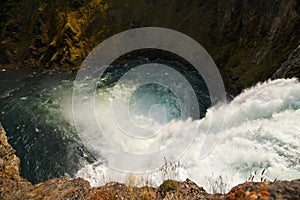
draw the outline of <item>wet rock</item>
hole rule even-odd
[[[300,80],[300,45],[295,49],[294,49],[287,59],[273,75],[272,77],[273,79],[280,78],[285,78],[298,77]]]
[[[73,0],[71,3],[72,8],[77,9],[81,7],[82,5],[83,7],[83,0]]]
[[[18,24],[14,22],[11,22],[13,23],[8,24],[6,28],[6,31],[9,32],[19,32],[21,28],[20,28],[19,24]]]
[[[0,45],[0,63],[3,65],[7,65],[11,63],[11,62],[8,55],[7,55],[6,51],[3,47],[2,48],[0,43]]]
[[[43,37],[40,35],[39,36],[38,35],[34,44],[34,47],[37,48],[41,48],[46,46],[46,42],[45,42]]]

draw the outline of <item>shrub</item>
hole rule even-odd
[[[167,192],[176,190],[177,189],[179,185],[177,181],[171,180],[165,180],[159,187],[159,189],[158,187],[160,193],[163,198],[166,196]]]

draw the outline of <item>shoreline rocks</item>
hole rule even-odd
[[[89,182],[81,178],[73,179],[68,179],[64,177],[51,179],[34,185],[29,182],[20,175],[20,161],[11,145],[8,143],[5,131],[0,122],[0,199],[92,199],[96,200],[117,199],[185,199],[194,200],[217,199],[284,199],[293,200],[300,199],[300,179],[290,181],[262,182],[247,182],[234,187],[226,194],[208,194],[203,188],[198,186],[193,182],[187,179],[185,182],[179,182],[172,180],[166,180],[157,188],[147,186],[141,187],[137,187],[114,182],[107,183],[106,185],[94,188],[90,186]]]

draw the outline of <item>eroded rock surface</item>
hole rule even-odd
[[[287,60],[283,63],[282,64],[280,68],[274,73],[272,78],[284,78],[299,77],[300,75],[300,44],[297,48],[292,51]]]
[[[15,155],[15,151],[7,141],[6,133],[0,123],[0,199],[54,199],[69,199],[67,198],[75,199],[79,196],[82,200],[87,196],[91,189],[90,184],[86,181],[82,179],[78,179],[70,180],[65,178],[53,179],[34,185],[29,182],[20,176],[20,162],[19,158]]]
[[[152,26],[174,29],[188,35],[200,43],[209,53],[219,68],[227,89],[231,94],[236,95],[243,89],[270,78],[287,58],[292,51],[300,44],[300,0],[294,0],[285,1],[277,0],[272,1],[266,0],[235,0],[225,1],[205,0],[189,1],[167,0],[144,0],[140,1],[132,0],[116,0],[112,1],[100,0],[56,0],[52,1],[38,0],[17,1],[13,0],[6,0],[0,8],[0,68],[13,67],[22,67],[59,68],[63,70],[78,69],[84,59],[93,48],[107,38],[117,33],[133,28]],[[300,77],[300,71],[299,66],[293,76]]]
[[[108,183],[103,186],[95,188],[90,187],[90,183],[80,178],[71,180],[63,177],[61,178],[51,179],[34,185],[29,182],[20,176],[19,166],[20,164],[19,158],[15,155],[15,151],[7,141],[6,133],[0,123],[0,199],[45,199],[49,200],[56,199],[81,199],[102,200],[123,199],[129,200],[134,199],[138,200],[143,199],[147,199],[151,200],[156,199],[177,199],[196,200],[219,199],[255,199],[276,200],[274,199],[296,200],[300,199],[300,179],[291,181],[261,182],[256,183],[252,182],[247,182],[232,188],[228,194],[208,194],[203,188],[198,186],[188,179],[183,182],[179,182],[172,180],[166,180],[157,188],[150,187],[146,186],[142,187],[137,187],[114,182]]]

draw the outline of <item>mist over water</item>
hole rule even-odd
[[[146,147],[152,149],[161,148],[167,145],[168,151],[176,150],[176,146],[169,145],[173,134],[179,127],[183,127],[182,133],[178,139],[184,141],[189,135],[189,131],[194,131],[195,127],[199,126],[194,142],[180,158],[181,165],[176,172],[180,181],[188,177],[209,191],[211,190],[209,180],[211,179],[219,179],[220,175],[227,184],[227,189],[236,184],[246,181],[250,174],[256,170],[258,175],[263,169],[266,169],[265,177],[269,180],[280,179],[294,179],[300,177],[300,125],[299,121],[300,117],[300,85],[298,80],[292,79],[287,80],[282,79],[257,84],[256,86],[246,90],[241,94],[236,97],[229,103],[216,105],[208,109],[205,117],[199,120],[172,120],[163,125],[162,133],[163,137],[159,137],[155,140],[151,138],[144,143],[140,142],[128,141],[124,138],[120,139],[121,133],[114,135],[118,140],[123,141],[119,145],[127,151],[132,152],[140,152]],[[108,168],[104,163],[99,162],[84,166],[75,176],[84,178],[88,180],[94,185],[102,185],[103,181],[112,180],[124,182],[128,179],[128,174]],[[219,121],[223,127],[221,131],[215,133],[214,138],[217,142],[210,154],[204,157],[201,154],[201,149],[205,140],[209,135],[207,131],[208,127],[213,130],[211,126],[210,121],[213,115],[218,116],[218,112],[223,112],[226,108],[225,120],[220,118]],[[146,175],[154,185],[159,185],[164,177],[161,171],[157,171]],[[104,145],[100,145],[99,150],[104,156],[112,152],[105,152]],[[102,110],[100,113],[105,115],[110,110]],[[144,162],[145,168],[152,164]],[[175,157],[166,158],[173,161]],[[106,123],[108,126],[114,123]],[[259,180],[260,176],[255,177]]]
[[[159,185],[164,178],[177,178],[182,181],[188,177],[211,192],[210,179],[217,179],[220,175],[227,184],[227,189],[234,185],[245,181],[252,172],[266,170],[265,175],[268,180],[281,179],[293,179],[300,178],[300,85],[298,79],[282,79],[260,83],[237,96],[231,102],[214,105],[207,110],[205,117],[199,119],[181,118],[180,102],[172,91],[160,85],[148,85],[138,88],[133,85],[120,85],[117,92],[112,92],[110,85],[102,90],[97,90],[95,114],[101,122],[101,134],[99,134],[99,121],[94,121],[90,113],[92,102],[84,102],[78,107],[72,107],[72,98],[74,74],[69,75],[56,73],[28,77],[22,73],[14,76],[1,72],[1,107],[0,120],[7,131],[9,140],[17,151],[17,155],[21,157],[21,171],[23,176],[35,183],[45,179],[65,175],[73,177],[81,177],[91,182],[93,186],[100,185],[108,181],[126,182],[134,170],[122,171],[111,168],[107,158],[114,154],[116,149],[133,154],[145,155],[166,150],[167,154],[160,154],[161,158],[153,157],[152,162],[141,162],[140,169],[150,169],[143,175],[154,185]],[[119,120],[125,113],[111,109],[111,100],[118,95],[125,102],[129,102],[129,117],[137,125],[149,131],[145,132],[131,132],[130,126],[122,124],[122,129],[116,125],[114,115],[118,114]],[[168,161],[180,161],[180,165],[173,174],[168,177],[160,171],[158,166],[164,166],[164,155]],[[80,132],[74,126],[73,110],[85,117]],[[204,155],[202,149],[205,142],[210,137],[217,142],[209,153]],[[180,153],[176,144],[191,139],[192,143]],[[222,127],[221,131],[217,131],[213,126]],[[225,120],[221,114],[225,111]],[[128,168],[130,163],[124,163]],[[89,89],[82,85],[82,89]],[[122,162],[122,157],[117,158]]]

